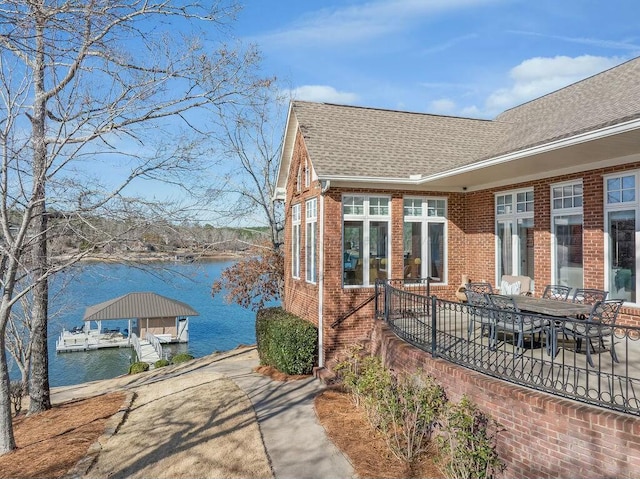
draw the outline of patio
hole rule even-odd
[[[580,319],[562,318],[532,313],[522,313],[549,326],[543,333],[528,336],[524,343],[524,348],[517,348],[512,333],[499,333],[495,345],[490,344],[490,338],[483,330],[482,319],[496,310],[474,307],[467,304],[443,300],[430,295],[428,284],[393,280],[377,282],[376,317],[384,320],[399,337],[434,356],[497,378],[558,396],[640,416],[640,328],[617,325],[613,338],[618,362],[612,360],[609,341],[605,342],[605,350],[596,350],[592,355],[594,363],[593,367],[588,364],[584,346],[577,352],[575,340],[558,335],[558,355],[552,354],[547,340],[552,327],[561,332],[566,323],[584,321]]]

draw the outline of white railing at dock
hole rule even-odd
[[[135,333],[131,333],[130,336],[131,344],[136,352],[138,362],[142,360],[142,351],[139,339]]]
[[[154,348],[159,358],[162,359],[163,357],[163,350],[159,338],[152,334],[148,332],[147,331],[145,338]]]

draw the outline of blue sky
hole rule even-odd
[[[619,64],[640,54],[640,25],[637,20],[637,3],[630,0],[599,1],[591,0],[351,0],[337,1],[247,0],[235,26],[235,34],[243,40],[257,44],[264,58],[264,73],[278,76],[297,99],[480,118],[492,118],[507,109]]]

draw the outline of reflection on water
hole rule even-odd
[[[190,318],[189,331],[190,340],[188,344],[170,346],[171,354],[178,352],[188,352],[197,358],[218,351],[230,350],[241,344],[255,344],[255,313],[235,305],[227,305],[220,295],[213,299],[210,294],[211,285],[223,269],[234,263],[230,261],[209,261],[207,262],[154,264],[152,273],[130,266],[99,263],[85,264],[54,279],[51,285],[51,318],[49,328],[49,365],[51,386],[71,385],[94,380],[111,378],[127,373],[132,352],[128,348],[56,354],[55,343],[63,327],[67,329],[82,325],[82,319],[86,307],[132,292],[151,291],[186,303],[199,312],[199,316]],[[109,327],[120,326],[121,330],[128,327],[127,321],[108,322]],[[11,371],[12,379],[19,377],[16,366]]]

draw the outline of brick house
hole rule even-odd
[[[373,327],[373,304],[369,301],[376,278],[434,278],[431,291],[440,297],[453,299],[464,275],[474,281],[486,280],[498,285],[503,274],[526,275],[534,279],[533,295],[540,295],[546,283],[607,289],[612,297],[626,300],[620,322],[640,325],[639,278],[635,275],[640,256],[640,95],[640,57],[609,70],[506,111],[492,121],[299,101],[291,102],[274,199],[286,202],[284,308],[319,325],[320,365],[324,366],[345,346],[370,335]]]

